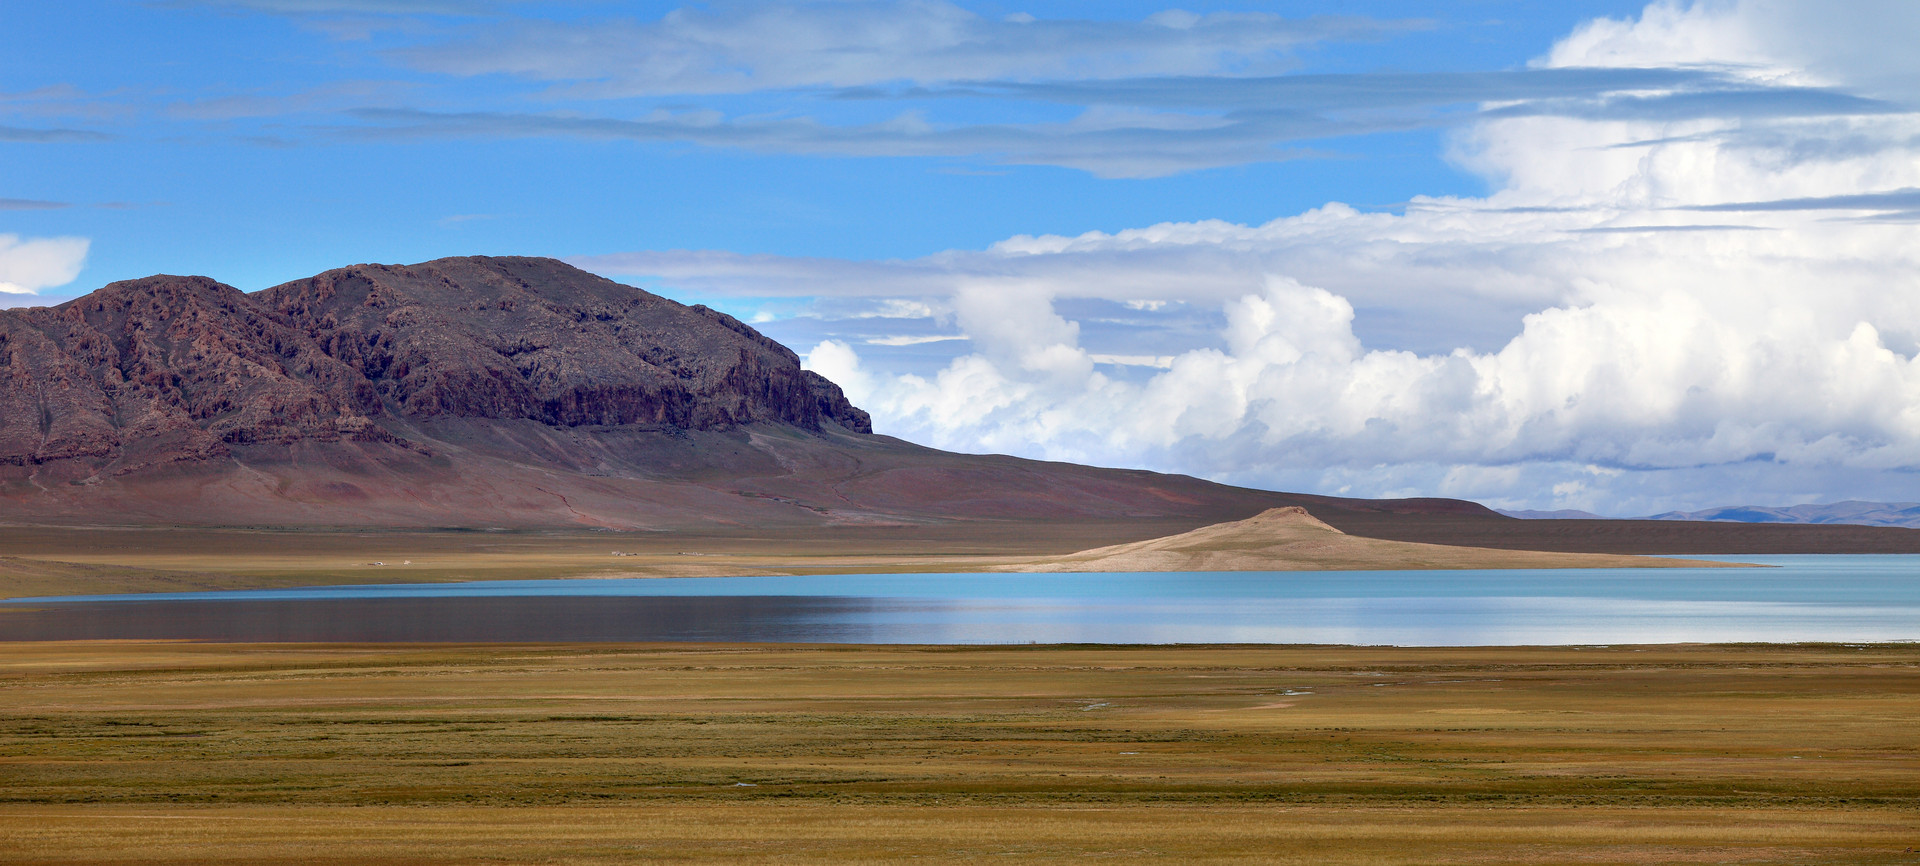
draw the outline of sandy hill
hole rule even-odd
[[[1601,554],[1504,550],[1385,540],[1351,536],[1314,517],[1302,506],[1272,508],[1250,518],[1212,525],[1175,535],[1087,550],[1003,568],[1008,571],[1037,572],[1268,571],[1313,570],[1387,570],[1400,569],[1718,566],[1722,563]]]

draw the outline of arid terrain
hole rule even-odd
[[[597,863],[663,857],[679,862],[1078,861],[1091,857],[1138,861],[1325,863],[1913,863],[1920,829],[1920,649],[1910,645],[1494,648],[1199,647],[347,646],[57,643],[7,646],[0,679],[0,844],[12,863]]]

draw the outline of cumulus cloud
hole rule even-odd
[[[922,372],[891,371],[868,357],[880,348],[849,339],[821,339],[806,358],[874,413],[877,429],[945,447],[1178,470],[1249,484],[1357,495],[1458,495],[1504,505],[1637,514],[1730,501],[1903,497],[1920,464],[1920,225],[1904,219],[1920,186],[1920,117],[1903,109],[1833,115],[1528,113],[1483,117],[1456,135],[1451,156],[1495,184],[1486,198],[1417,198],[1400,214],[1364,213],[1339,203],[1254,226],[1218,222],[1172,223],[1115,233],[1011,238],[992,247],[903,262],[840,262],[679,252],[610,257],[586,263],[609,273],[642,271],[714,292],[928,297],[942,324],[967,335],[944,366]],[[1552,48],[1538,68],[1706,67],[1765,86],[1838,94],[1867,81],[1880,105],[1909,104],[1910,50],[1859,58],[1807,5],[1755,2],[1652,5],[1635,19],[1593,21]],[[1092,298],[1145,317],[1159,300],[1218,311],[1212,333],[1174,352],[1129,350],[1098,317],[1065,312]]]
[[[25,239],[13,234],[0,234],[0,294],[32,294],[44,289],[63,285],[76,279],[85,263],[90,243],[87,239],[74,237],[36,238]]]

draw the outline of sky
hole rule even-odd
[[[1250,486],[1351,496],[1459,496],[1501,507],[1636,515],[1728,505],[1920,499],[1920,52],[1920,5],[1902,0],[1653,2],[934,2],[715,3],[473,0],[76,0],[0,7],[0,307],[60,303],[112,281],[159,273],[204,274],[250,291],[357,262],[409,263],[466,254],[551,256],[676,299],[727,310],[787,344],[874,414],[876,431],[943,448],[1179,472]]]

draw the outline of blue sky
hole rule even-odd
[[[750,319],[845,385],[885,431],[942,447],[1165,469],[1247,484],[1353,495],[1457,495],[1504,505],[1631,514],[1729,503],[1908,498],[1920,458],[1920,290],[1913,261],[1920,203],[1914,4],[1888,2],[1519,3],[645,3],[484,0],[160,0],[8,5],[0,25],[0,304],[55,303],[120,278],[199,272],[251,291],[341,265],[480,253],[545,255]]]
[[[803,67],[764,89],[698,80],[638,82],[591,97],[581,94],[620,68],[625,45],[608,45],[603,63],[519,74],[452,62],[543,26],[553,42],[617,26],[641,35],[678,5],[656,3],[260,2],[89,2],[9,5],[0,37],[5,62],[0,126],[54,135],[51,141],[5,140],[4,198],[67,204],[62,208],[5,212],[8,233],[88,236],[93,248],[71,291],[156,272],[202,272],[251,290],[355,261],[410,261],[474,251],[576,256],[639,249],[703,249],[862,259],[916,257],[948,249],[984,246],[1009,235],[1113,230],[1171,220],[1261,221],[1335,200],[1386,207],[1417,194],[1474,193],[1485,184],[1442,159],[1439,125],[1355,135],[1269,136],[1249,149],[1311,155],[1281,162],[1243,160],[1153,177],[1103,177],[1075,167],[1012,164],[987,141],[937,156],[835,154],[719,146],[694,139],[634,140],[511,129],[540,117],[627,121],[657,112],[812,118],[827,126],[859,128],[913,114],[940,126],[1028,125],[1072,120],[1084,107],[1010,95],[913,97],[912,89],[965,90],[949,78],[890,79],[884,55],[834,81]],[[1583,17],[1632,9],[1624,4],[1558,4],[1544,17],[1530,3],[1188,4],[1193,12],[1256,12],[1280,16],[1286,31],[1216,64],[1176,58],[1109,61],[1116,71],[1352,75],[1513,70]],[[1135,26],[1169,6],[1134,2],[956,6],[986,28],[1017,12],[1093,30],[1082,43],[1026,50],[1099,60],[1129,47],[1100,45],[1097,24]],[[410,112],[444,125],[446,115],[495,114],[495,127],[477,133],[405,131],[422,123],[368,112]],[[1022,57],[979,59],[984,78],[1011,71],[1011,84],[1081,83],[1021,69]],[[811,10],[822,25],[876,13],[862,4],[828,4]],[[752,16],[754,6],[709,5],[685,10],[719,23]],[[858,82],[874,92],[850,99],[841,81]]]

